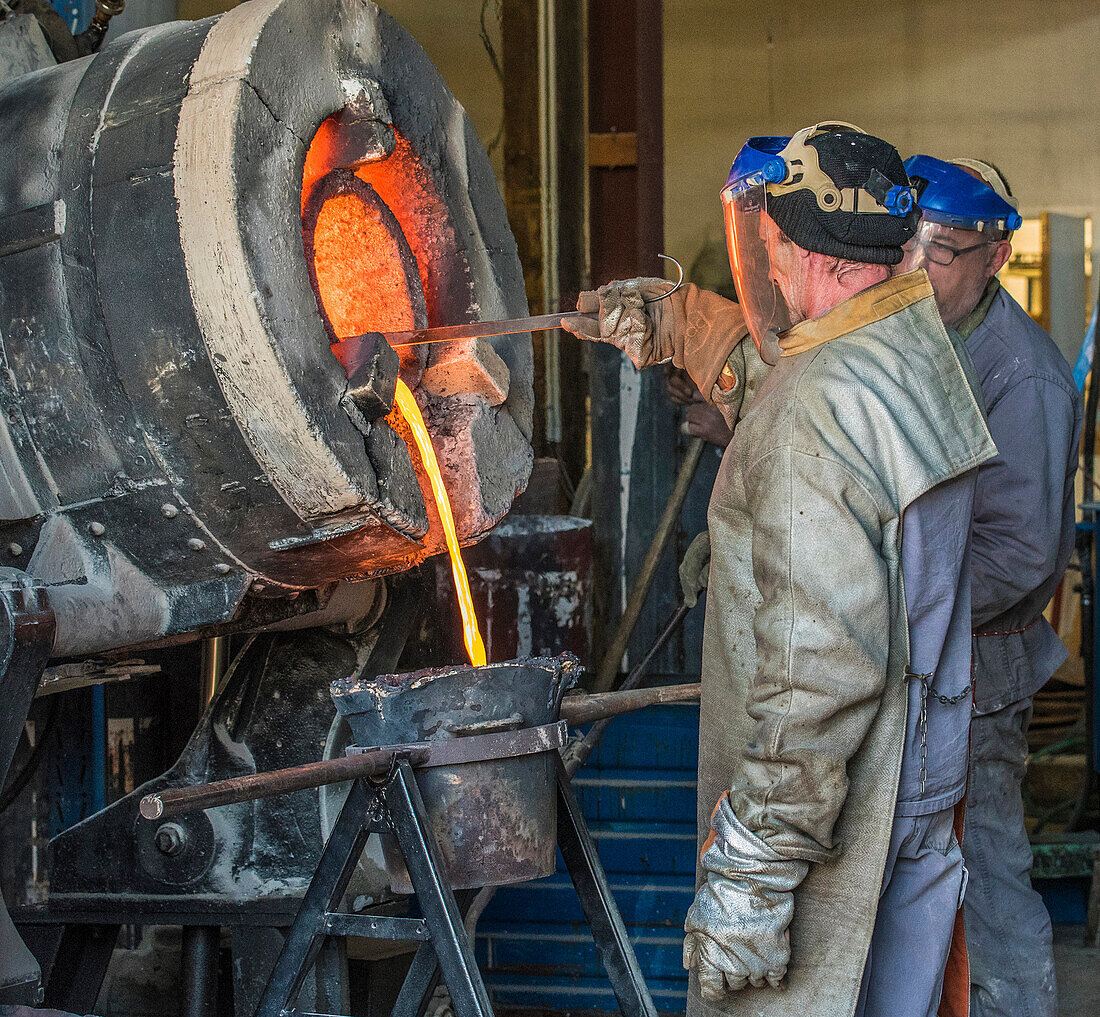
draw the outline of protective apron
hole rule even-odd
[[[689,1015],[849,1017],[854,1011],[874,923],[894,815],[905,731],[908,629],[901,575],[901,520],[906,507],[931,488],[992,458],[997,453],[974,394],[978,386],[964,348],[956,349],[943,327],[924,271],[893,278],[852,298],[821,317],[791,330],[782,360],[760,380],[748,411],[726,402],[721,409],[737,425],[714,488],[708,516],[712,552],[704,636],[698,798],[700,846],[709,832],[708,819],[720,795],[728,789],[737,816],[778,853],[814,862],[796,894],[786,991],[745,988],[715,1008],[701,1000],[693,973],[688,998]],[[829,696],[795,694],[829,687],[829,676],[859,676],[860,691],[845,701],[842,715]],[[829,587],[827,602],[813,601],[800,579],[831,570],[844,577]],[[770,745],[770,760],[745,750],[752,742]],[[808,534],[802,512],[815,514],[820,523]],[[835,828],[817,819],[839,809]],[[753,352],[734,352],[743,370]]]

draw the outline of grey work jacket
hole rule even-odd
[[[850,1017],[854,1010],[874,923],[895,808],[906,723],[908,629],[901,569],[901,520],[906,507],[928,490],[991,459],[996,451],[975,398],[965,351],[956,350],[940,322],[925,273],[896,277],[855,297],[812,323],[840,325],[825,344],[788,356],[765,374],[735,431],[715,485],[708,517],[712,552],[703,653],[699,774],[700,841],[705,838],[710,810],[725,789],[739,818],[778,853],[815,862],[796,893],[787,991],[745,988],[717,1009],[701,1001],[694,976],[689,987],[688,1014],[719,1015]]]
[[[979,471],[973,526],[972,608],[975,633],[973,648],[976,713],[990,713],[1034,694],[1066,659],[1067,652],[1052,626],[1040,615],[1058,586],[1073,549],[1075,524],[1074,486],[1083,406],[1067,362],[1050,337],[994,279],[975,314],[960,327],[979,378],[990,428],[999,454]]]

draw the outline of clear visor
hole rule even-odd
[[[930,263],[945,266],[955,263],[964,264],[980,263],[1005,237],[1005,230],[998,228],[985,228],[981,230],[958,228],[924,219],[919,224],[916,234],[906,243],[899,271],[905,272],[927,267]]]
[[[766,190],[762,182],[745,186],[728,186],[722,194],[727,245],[732,273],[746,324],[758,348],[764,352],[768,333],[780,333],[791,326],[791,316],[774,274],[771,248],[780,233],[766,215]]]

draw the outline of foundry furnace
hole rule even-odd
[[[393,351],[377,332],[525,315],[523,272],[488,160],[465,114],[419,46],[391,17],[363,0],[252,0],[217,18],[163,25],[122,36],[97,54],[49,66],[0,84],[0,331],[5,369],[0,378],[0,532],[6,648],[0,778],[6,771],[48,658],[76,659],[223,633],[346,624],[347,639],[329,631],[246,644],[179,763],[160,783],[186,782],[317,758],[332,720],[329,680],[393,667],[414,618],[409,591],[380,583],[444,549],[442,516],[454,511],[454,551],[488,533],[526,485],[532,462],[533,366],[529,334]],[[315,794],[284,809],[247,805],[161,827],[135,827],[136,799],[127,797],[61,838],[51,849],[54,896],[94,893],[109,908],[142,894],[240,901],[304,883],[324,835]]]
[[[73,655],[150,642],[250,617],[304,612],[286,597],[404,569],[443,546],[431,497],[401,428],[385,418],[398,360],[389,350],[370,352],[376,376],[351,387],[331,343],[360,333],[526,313],[521,270],[490,166],[467,119],[417,44],[386,14],[358,0],[254,0],[215,20],[166,25],[125,36],[99,54],[16,80],[0,93],[0,223],[0,328],[5,346],[0,493],[4,563],[47,585],[57,622],[55,654]],[[425,411],[463,542],[476,539],[501,518],[524,485],[531,464],[532,360],[527,336],[403,352],[399,371]],[[323,609],[323,593],[306,597],[304,604]]]

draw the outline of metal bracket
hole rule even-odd
[[[390,1017],[423,1017],[434,986],[441,978],[447,983],[455,1017],[493,1017],[492,1006],[442,861],[410,763],[402,758],[386,782],[374,786],[364,779],[356,780],[336,823],[257,1009],[256,1017],[329,1017],[298,1012],[294,1003],[326,935],[349,935],[398,940],[421,940]],[[558,841],[622,1013],[628,1017],[656,1017],[656,1011],[566,771],[556,755],[559,817]],[[350,914],[332,910],[341,901],[373,820],[381,808],[400,845],[423,918],[415,919]],[[522,733],[502,732],[454,741],[458,743]]]
[[[561,749],[566,743],[568,736],[567,721],[558,721],[549,724],[515,730],[493,732],[450,739],[439,739],[423,742],[364,747],[352,745],[346,751],[347,756],[390,753],[403,757],[413,757],[417,768],[428,768],[517,757]],[[426,752],[426,758],[418,758]]]
[[[13,758],[36,691],[53,646],[55,620],[47,592],[29,582],[23,574],[4,569],[5,578],[17,577],[23,580],[20,585],[0,591],[0,699],[4,704],[0,719],[0,787],[2,787]],[[33,1006],[41,1001],[41,973],[37,962],[20,939],[0,898],[0,1003],[18,1003]]]

